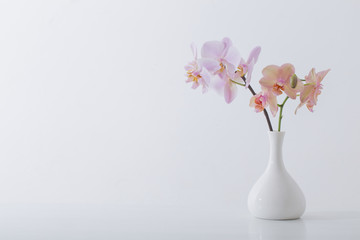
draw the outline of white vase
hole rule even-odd
[[[264,173],[255,184],[251,190],[248,197],[248,207],[251,213],[256,217],[264,219],[279,220],[296,219],[301,217],[305,210],[306,203],[304,195],[297,184],[285,169],[282,156],[282,146],[285,132],[269,131],[270,147],[270,158],[266,169]]]

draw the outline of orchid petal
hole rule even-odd
[[[314,105],[308,102],[306,105],[309,111],[312,112],[313,112],[313,107]]]
[[[290,97],[292,99],[296,99],[297,91],[296,93],[295,89],[292,88],[288,85],[284,85],[284,91],[288,97]]]
[[[246,86],[245,86],[247,89],[251,81],[252,71],[253,71],[254,61],[252,61],[248,66],[248,68],[246,76]]]
[[[255,95],[251,97],[249,105],[251,107],[255,107],[256,105],[255,101],[256,99],[256,95]]]
[[[301,103],[303,103],[307,101],[311,93],[314,89],[314,86],[312,85],[308,85],[304,86],[304,88],[300,95],[300,99]]]
[[[224,97],[227,104],[228,102],[228,104],[232,102],[235,98],[237,94],[237,89],[236,85],[232,83],[229,81],[225,84],[224,89]]]
[[[314,97],[315,106],[318,100],[318,95],[322,94],[321,93],[321,90],[319,88],[315,88],[313,97]]]
[[[316,83],[316,75],[315,68],[312,68],[307,76],[305,76],[306,83]]]
[[[224,61],[225,67],[226,65],[226,70],[227,76],[231,78],[232,79],[234,79],[236,76],[235,70],[235,66],[232,64],[228,62]]]
[[[198,64],[203,67],[207,69],[208,71],[212,72],[212,73],[217,71],[221,68],[219,62],[213,59],[207,58],[202,58],[198,60]]]
[[[226,45],[224,46],[229,46],[227,47],[232,46],[232,42],[230,38],[226,37],[222,39],[222,42]]]
[[[198,88],[200,84],[198,82],[194,81],[192,87],[194,89]]]
[[[193,70],[194,68],[194,66],[190,64],[188,64],[184,66],[184,69],[187,71]]]
[[[280,74],[279,78],[287,82],[290,80],[291,76],[295,73],[295,69],[293,65],[288,63],[284,64],[280,67]]]
[[[224,57],[225,60],[231,64],[235,66],[237,66],[239,63],[241,58],[240,54],[237,49],[233,46],[230,46],[227,51],[225,56]]]
[[[226,82],[226,81],[219,76],[217,75],[213,76],[212,75],[211,81],[209,85],[209,87],[215,90],[218,94],[222,95],[224,91],[224,86]]]
[[[204,58],[210,58],[218,60],[219,59],[223,57],[223,53],[225,48],[225,44],[223,42],[217,41],[210,41],[203,44],[201,51],[201,56]]]
[[[316,74],[318,79],[318,81],[316,82],[320,83],[330,70],[331,69],[327,69],[327,70],[319,72]]]
[[[261,86],[269,89],[273,88],[274,84],[276,84],[276,79],[274,78],[268,77],[264,77],[260,79],[259,82],[261,85]]]
[[[270,65],[266,67],[262,70],[262,73],[265,77],[273,79],[277,79],[278,74],[280,67],[275,65]]]
[[[242,78],[240,73],[239,72],[235,72],[234,76],[232,78],[233,80],[239,83],[243,84],[244,82],[244,80]]]
[[[231,42],[230,38],[226,37],[224,38],[223,38],[222,42],[224,45],[224,50],[222,54],[222,58],[223,57],[227,54],[228,50],[232,45],[232,40]]]
[[[302,81],[300,80],[298,80],[295,88],[296,92],[302,92],[304,88],[304,85]]]
[[[271,112],[274,118],[276,115],[278,110],[277,99],[275,95],[270,92],[268,94],[269,107]]]
[[[295,115],[297,113],[298,109],[299,109],[306,103],[302,103],[302,101],[297,107],[295,111]]]
[[[242,58],[241,57],[239,65],[245,65],[246,63],[244,59]]]
[[[261,51],[261,47],[259,46],[256,47],[252,50],[250,54],[247,62],[248,64],[254,61],[254,65],[257,62],[258,58],[259,55]]]
[[[200,74],[202,76],[203,82],[205,85],[209,85],[210,84],[211,76],[209,72],[204,68],[203,68]]]
[[[207,83],[209,83],[207,79],[206,81],[207,77],[204,76],[199,80],[201,85],[202,85],[202,92],[203,94],[207,92],[208,90],[209,84]]]

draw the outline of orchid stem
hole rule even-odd
[[[239,85],[244,86],[246,85],[232,80],[229,80],[232,82]]]
[[[282,104],[278,104],[278,105],[280,108],[279,118],[278,125],[278,130],[280,133],[281,129],[281,123],[283,116],[282,114],[283,108],[286,102],[289,98],[288,95],[284,100]]]
[[[273,131],[272,125],[267,111],[266,109],[263,110],[268,126],[270,131]],[[249,83],[248,88],[252,94],[252,95],[256,95],[255,91],[253,89]],[[243,75],[242,78],[243,80],[246,84],[246,79]]]

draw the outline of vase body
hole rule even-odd
[[[304,195],[298,185],[288,173],[284,165],[282,153],[282,146],[285,132],[269,131],[270,147],[270,158],[266,169],[264,173],[255,184],[251,190],[248,197],[248,207],[251,214],[258,218],[274,220],[283,220],[300,218],[304,212],[306,204]]]

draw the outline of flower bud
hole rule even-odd
[[[290,79],[290,84],[291,88],[296,88],[298,80],[298,78],[296,74],[293,74]]]

